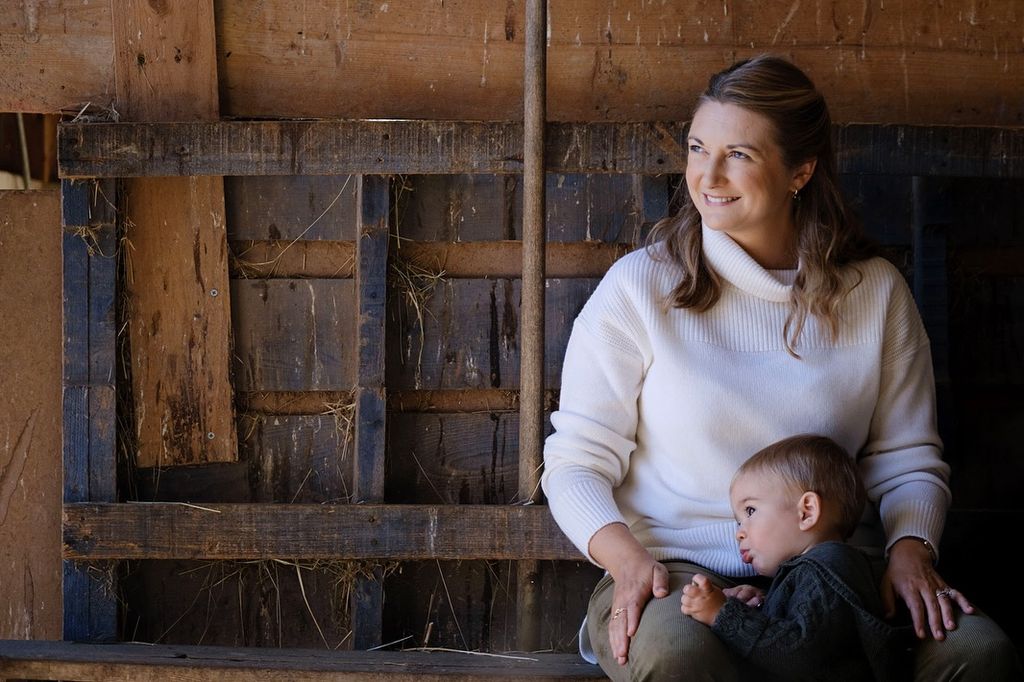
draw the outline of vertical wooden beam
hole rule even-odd
[[[390,210],[389,178],[381,176],[360,176],[358,187],[357,263],[356,286],[359,313],[357,326],[358,376],[356,412],[354,489],[356,503],[383,502],[386,411],[384,350],[385,346],[385,311],[388,256],[388,221]],[[355,649],[367,649],[381,644],[383,595],[381,570],[376,569],[372,578],[359,578],[353,592],[352,621]]]
[[[521,350],[519,462],[519,500],[523,503],[537,502],[544,431],[544,303],[545,281],[545,198],[544,133],[546,113],[546,64],[547,0],[527,0],[526,5],[526,37],[524,73],[524,151],[523,266],[521,315],[522,325]],[[517,562],[517,625],[518,647],[525,652],[539,648],[540,591],[537,561]]]
[[[132,358],[132,384],[139,467],[236,460],[237,450],[230,368],[230,309],[223,183],[220,177],[133,178],[124,185],[127,252],[126,284],[129,297],[129,324]],[[113,3],[116,107],[124,121],[180,121],[217,120],[219,113],[213,4],[210,0],[120,0]]]
[[[62,482],[57,473],[61,468],[61,367],[62,361],[60,196],[58,191],[0,191],[0,338],[0,543],[0,637],[4,639],[60,639],[62,630],[62,586],[59,568],[62,555],[61,522]]]
[[[66,181],[62,182],[64,348],[63,379],[63,458],[65,502],[112,502],[116,500],[115,399],[116,384],[115,367],[116,337],[115,329],[116,251],[114,181]],[[116,640],[117,630],[114,566],[102,568],[103,575],[91,576],[87,565],[66,561],[63,566],[64,640]]]

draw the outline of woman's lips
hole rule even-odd
[[[720,197],[704,194],[705,202],[713,206],[722,206],[736,201],[739,197]]]

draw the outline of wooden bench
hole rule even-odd
[[[605,679],[600,669],[587,663],[575,654],[479,654],[445,651],[390,652],[152,645],[137,643],[102,644],[53,641],[0,640],[0,679],[61,680],[80,682],[106,682],[117,679],[139,682],[166,682],[170,680],[215,680],[219,682],[300,682],[352,680],[376,680],[428,682],[481,679],[497,682],[519,680],[582,680]]]

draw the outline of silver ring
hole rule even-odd
[[[949,587],[946,587],[941,589],[936,589],[935,594],[936,598],[947,597],[952,597],[955,592],[955,590]]]
[[[612,616],[612,619],[616,619],[626,610],[624,607],[620,607],[615,610]]]

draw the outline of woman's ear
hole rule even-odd
[[[799,519],[799,526],[800,530],[805,531],[812,529],[817,523],[821,515],[821,500],[819,495],[815,492],[807,491],[801,495],[798,503]]]
[[[800,164],[794,170],[791,191],[795,190],[798,191],[802,189],[812,177],[816,167],[817,159],[813,158]]]

